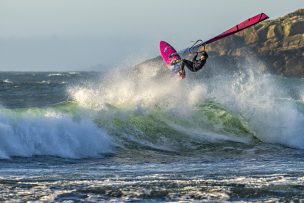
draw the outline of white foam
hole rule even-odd
[[[0,158],[8,158],[15,156],[29,157],[35,155],[49,155],[70,158],[97,157],[103,154],[112,152],[113,142],[104,130],[99,128],[91,121],[87,119],[75,120],[68,115],[50,110],[42,111],[28,111],[23,113],[5,109],[0,110]]]
[[[100,109],[104,108],[107,103],[116,106],[135,106],[140,105],[149,108],[149,107],[160,106],[167,109],[172,108],[180,109],[189,107],[191,108],[202,101],[206,93],[206,89],[205,85],[197,83],[198,84],[189,84],[190,81],[184,80],[179,80],[168,72],[168,77],[160,79],[158,77],[159,66],[143,66],[140,71],[131,77],[128,76],[125,71],[115,71],[105,77],[96,86],[96,82],[93,86],[88,85],[86,86],[71,87],[69,90],[71,97],[78,103],[83,106],[90,108],[95,108]]]
[[[53,76],[64,76],[66,74],[60,73],[51,73],[47,75],[50,77]]]

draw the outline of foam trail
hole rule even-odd
[[[0,112],[0,158],[4,159],[16,156],[29,157],[35,155],[46,155],[57,156],[67,158],[75,158],[94,157],[99,156],[105,153],[111,153],[112,149],[113,143],[105,131],[99,128],[91,121],[87,119],[74,120],[69,116],[65,114],[56,112],[51,110],[39,111],[16,112],[12,110],[2,109]]]

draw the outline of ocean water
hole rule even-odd
[[[255,64],[246,64],[243,69],[229,74],[214,74],[210,77],[200,78],[190,74],[186,80],[178,80],[160,67],[151,65],[143,66],[140,70],[118,69],[102,73],[90,72],[0,72],[0,201],[68,202],[203,202],[241,201],[250,202],[301,201],[304,197],[304,80],[285,78],[255,71]]]

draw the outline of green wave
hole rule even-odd
[[[226,109],[224,106],[211,101],[207,101],[193,109],[190,114],[186,116],[178,113],[172,112],[156,107],[150,108],[143,111],[138,111],[130,107],[126,108],[120,108],[109,105],[107,109],[99,112],[97,117],[95,117],[95,121],[99,126],[107,129],[113,137],[117,138],[125,146],[139,147],[139,145],[147,146],[155,148],[172,150],[197,147],[199,145],[207,144],[211,142],[224,142],[231,141],[249,143],[255,143],[259,141],[255,136],[255,134],[250,128],[244,118]]]
[[[215,131],[223,133],[230,133],[236,136],[244,136],[255,139],[256,141],[259,140],[255,137],[255,133],[250,129],[248,122],[242,117],[228,110],[224,106],[214,102],[210,101],[199,105],[199,109],[198,112],[200,112],[198,119],[207,124],[209,128],[211,128]]]
[[[29,112],[33,115],[40,115],[49,110],[57,111],[68,115],[75,119],[92,119],[99,127],[107,130],[107,131],[116,142],[118,146],[130,148],[150,148],[158,150],[176,151],[183,150],[195,149],[207,144],[214,143],[236,142],[239,143],[255,143],[259,141],[255,136],[255,134],[250,128],[246,120],[239,115],[230,111],[224,106],[212,101],[207,101],[195,107],[185,114],[176,111],[166,110],[156,106],[149,108],[144,108],[140,110],[132,106],[126,107],[116,107],[109,104],[104,109],[96,110],[81,107],[76,103],[70,102],[66,102],[55,105],[46,109],[37,108],[17,109],[13,111],[9,110],[10,114],[16,114],[24,112]]]

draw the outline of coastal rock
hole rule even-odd
[[[267,68],[266,71],[286,76],[291,76],[304,77],[304,9],[299,9],[299,10],[277,19],[263,22],[253,27],[214,43],[206,47],[206,51],[214,53],[214,60],[224,56],[230,58],[244,58],[254,55],[260,60],[265,63]]]

